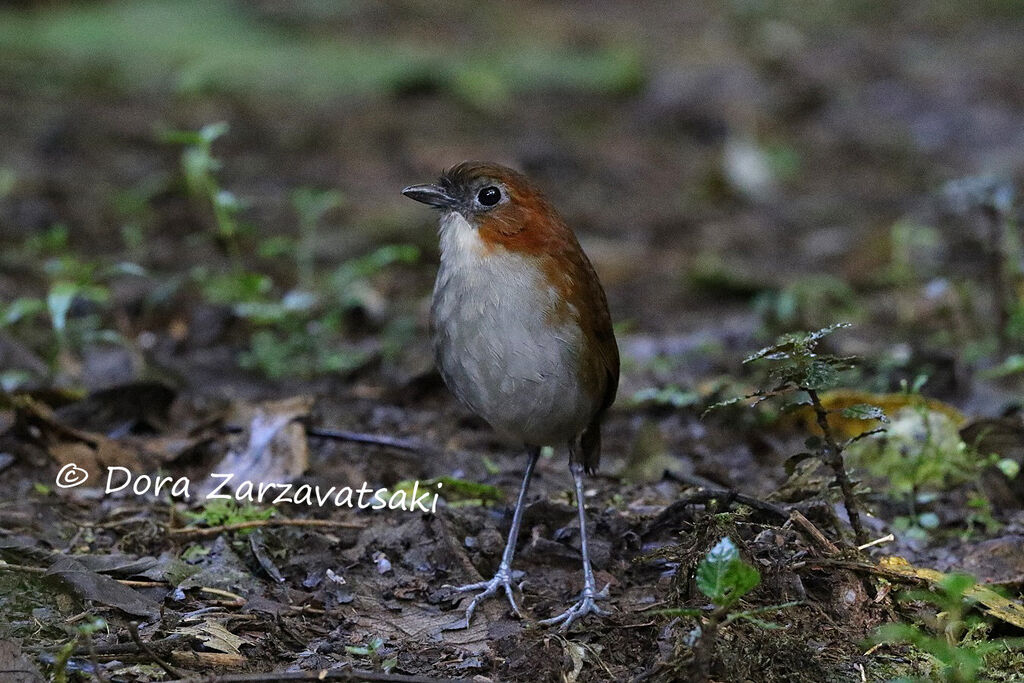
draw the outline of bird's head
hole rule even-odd
[[[490,163],[468,161],[459,164],[444,172],[435,184],[423,184],[406,187],[402,192],[405,196],[439,209],[446,215],[454,212],[460,215],[469,227],[477,231],[482,241],[488,245],[500,245],[512,250],[535,254],[553,250],[568,243],[575,244],[575,239],[569,229],[538,188],[524,175],[508,167]]]

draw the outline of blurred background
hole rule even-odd
[[[693,388],[708,374],[708,354],[726,348],[729,357],[781,332],[847,320],[858,324],[845,343],[877,360],[873,387],[882,390],[925,368],[934,393],[988,409],[1007,400],[963,384],[963,366],[1019,379],[1024,322],[1017,194],[1024,172],[1024,5],[1014,0],[904,2],[731,0],[723,3],[397,3],[257,0],[135,1],[116,2],[14,2],[0,8],[0,375],[4,388],[48,386],[99,388],[148,374],[170,374],[215,388],[231,382],[258,392],[268,378],[284,381],[358,376],[400,387],[430,371],[424,319],[437,253],[434,215],[399,195],[403,185],[431,180],[445,167],[468,158],[506,162],[533,176],[575,229],[606,284],[626,359],[625,396],[652,385]]]

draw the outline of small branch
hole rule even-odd
[[[414,440],[342,430],[310,427],[306,429],[307,436],[374,445],[412,452],[420,452],[431,449],[422,443]]]
[[[829,539],[805,516],[799,510],[790,510],[790,520],[799,527],[828,555],[838,554],[841,550]]]
[[[836,442],[828,421],[828,412],[824,407],[816,390],[801,387],[809,396],[815,413],[818,426],[822,431],[826,446],[825,459],[827,464],[832,468],[843,495],[845,507],[858,545],[866,543],[868,539],[861,523],[858,507],[852,484],[846,471],[842,453],[842,447]]]
[[[683,496],[666,507],[647,525],[642,534],[646,535],[666,525],[673,520],[689,506],[696,504],[706,504],[712,501],[721,501],[727,507],[733,503],[738,503],[775,516],[783,520],[789,518],[789,512],[784,508],[776,504],[734,491],[714,488],[710,489],[702,488],[694,492]]]
[[[128,622],[128,629],[131,637],[136,646],[155,662],[170,675],[180,678],[183,678],[183,673],[168,663],[159,655],[140,639],[137,629],[138,625],[135,621]]]
[[[185,527],[168,529],[167,532],[169,536],[188,538],[201,538],[215,536],[225,532],[243,530],[255,528],[292,526],[297,527],[344,528],[361,529],[365,527],[364,523],[331,520],[311,519],[271,519],[267,520],[254,520],[210,527]]]

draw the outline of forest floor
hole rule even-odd
[[[1024,174],[1023,14],[1015,3],[913,2],[883,10],[866,3],[819,3],[823,9],[736,2],[722,8],[521,3],[510,8],[390,9],[266,1],[246,5],[143,2],[51,4],[0,9],[0,671],[5,680],[153,680],[346,670],[354,680],[711,680],[736,681],[1022,680],[1024,551],[1024,446],[1024,275],[1019,194]],[[503,598],[483,603],[467,630],[444,629],[461,618],[467,599],[447,586],[490,577],[498,563],[526,456],[456,404],[433,367],[426,320],[437,255],[435,216],[399,193],[467,156],[511,163],[533,177],[577,231],[607,290],[624,365],[617,401],[605,421],[601,470],[586,483],[596,579],[609,587],[608,618],[587,618],[565,633],[535,623],[568,607],[581,589],[579,535],[565,452],[545,452],[535,472],[516,559],[526,620],[512,616]],[[858,357],[852,369],[817,382],[837,439],[886,428],[846,449],[869,547],[855,539],[811,413],[781,408],[804,394],[705,409],[761,388],[773,360],[742,361],[784,333],[851,321],[821,341],[820,353]],[[294,502],[207,500],[217,472],[256,482],[292,481],[292,492],[353,488],[442,491],[436,510],[366,509],[301,496]],[[696,575],[709,550],[727,536],[761,579],[735,608],[767,611],[725,623],[704,647],[691,610],[714,611]],[[117,493],[98,487],[111,471],[134,478]],[[905,623],[918,647],[901,641],[878,627]],[[88,485],[62,488],[60,478],[86,475]],[[978,580],[957,588],[946,575],[958,572]]]

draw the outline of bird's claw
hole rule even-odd
[[[458,586],[444,586],[459,592],[482,591],[475,595],[466,610],[464,618],[443,628],[443,630],[458,630],[468,628],[470,622],[477,605],[487,598],[496,595],[499,588],[503,588],[506,596],[513,612],[519,618],[524,618],[515,600],[512,589],[512,574],[510,568],[500,566],[498,572],[489,580]]]
[[[607,616],[611,613],[599,607],[595,601],[607,599],[609,595],[608,591],[609,585],[606,585],[601,591],[596,592],[591,589],[585,589],[580,599],[564,612],[554,617],[540,621],[539,623],[546,626],[561,624],[559,630],[563,632],[567,631],[575,621],[586,615],[591,613],[601,616]]]

